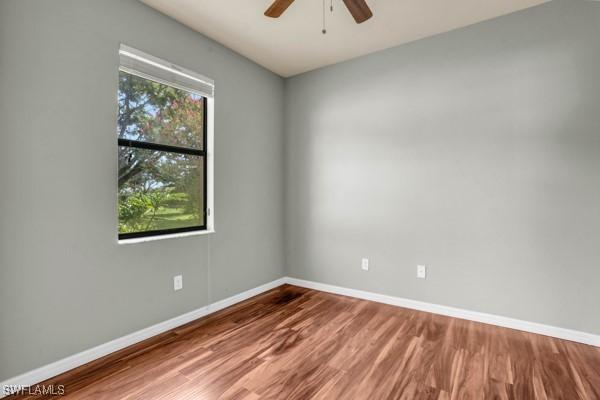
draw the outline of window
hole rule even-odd
[[[118,192],[119,240],[186,232],[212,230],[212,173],[211,136],[213,82],[190,71],[121,45],[119,74],[117,131],[118,137]]]

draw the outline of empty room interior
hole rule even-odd
[[[0,0],[0,399],[201,400],[322,399],[332,400],[600,400],[600,0]]]

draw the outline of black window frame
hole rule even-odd
[[[119,147],[125,147],[143,149],[164,152],[197,156],[202,157],[203,163],[203,184],[202,188],[203,192],[203,225],[169,229],[142,231],[143,232],[118,233],[118,239],[121,240],[160,236],[181,233],[201,231],[206,231],[209,217],[207,199],[208,199],[207,172],[207,143],[208,137],[207,122],[208,98],[192,90],[185,90],[201,97],[203,101],[203,117],[202,126],[203,144],[201,149],[190,147],[182,147],[156,143],[152,142],[118,138],[118,143],[117,152]],[[171,86],[163,81],[156,82],[167,86]],[[145,79],[152,80],[151,78],[139,76],[140,78]],[[126,73],[131,74],[131,72],[122,71]]]

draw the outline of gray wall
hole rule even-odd
[[[568,0],[559,1],[299,76],[286,81],[286,264],[290,276],[533,321],[600,334],[600,319],[598,315],[600,267],[600,3]],[[416,266],[422,263],[429,267],[428,280],[416,280]],[[360,258],[371,258],[371,271],[360,271]]]
[[[133,0],[82,0],[62,1],[0,0],[0,376],[2,380],[186,312],[283,276],[283,182],[282,165],[283,131],[283,80],[244,58]],[[216,235],[120,246],[116,242],[116,97],[120,41],[208,76],[216,80],[216,190]],[[172,275],[184,274],[184,291],[173,292]],[[210,249],[210,281],[207,275]]]

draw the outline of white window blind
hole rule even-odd
[[[184,90],[191,91],[203,96],[211,98],[214,97],[214,82],[210,79],[194,72],[178,66],[125,45],[121,44],[119,51],[120,59],[120,69],[125,72]]]

